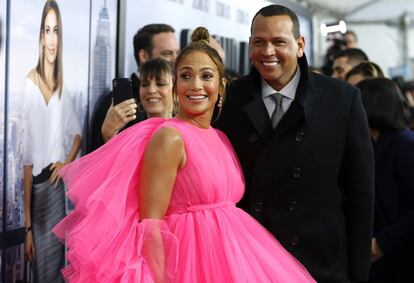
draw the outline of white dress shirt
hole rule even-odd
[[[295,97],[296,92],[299,82],[301,74],[300,68],[298,67],[294,77],[290,80],[288,84],[279,91],[274,90],[262,77],[261,80],[261,91],[263,100],[269,115],[271,118],[276,106],[274,101],[271,97],[271,95],[277,92],[283,95],[282,106],[285,114],[286,113]]]

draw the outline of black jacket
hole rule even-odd
[[[371,271],[370,282],[378,283],[383,282],[395,283],[412,282],[412,275],[414,247],[414,132],[410,130],[399,131],[381,134],[374,147],[375,151],[376,173],[375,184],[376,196],[375,201],[374,236],[377,240],[379,247],[384,251],[384,257],[373,264]]]

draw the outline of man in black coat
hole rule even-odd
[[[318,282],[345,282],[349,280],[362,281],[368,278],[369,270],[373,211],[374,171],[374,162],[372,146],[368,133],[367,119],[362,105],[359,91],[346,83],[309,71],[304,51],[305,43],[300,33],[298,17],[285,6],[271,5],[261,9],[255,16],[252,23],[250,41],[250,56],[253,66],[249,75],[233,82],[230,86],[223,110],[216,126],[227,134],[239,157],[246,179],[246,193],[239,205],[244,208],[277,237],[281,244],[305,266]]]

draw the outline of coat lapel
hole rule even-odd
[[[263,101],[261,93],[260,76],[256,70],[252,67],[250,75],[250,81],[248,93],[252,93],[252,99],[249,103],[244,106],[243,110],[246,114],[257,132],[264,141],[273,131],[266,107]]]
[[[302,105],[305,119],[305,120],[308,125],[312,117],[316,117],[312,113],[317,110],[318,101],[321,97],[321,92],[315,85],[313,80],[314,78],[309,70],[306,57],[305,55],[298,60],[302,75],[296,92],[296,100]]]
[[[301,77],[296,91],[295,98],[291,105],[289,109],[285,114],[278,125],[275,130],[275,136],[278,137],[282,136],[289,132],[293,129],[296,129],[298,125],[303,125],[302,128],[309,124],[312,117],[316,116],[312,113],[317,110],[318,99],[319,100],[321,96],[321,91],[315,87],[313,82],[313,78],[309,71],[306,57],[304,56],[298,59],[298,64],[301,71]]]

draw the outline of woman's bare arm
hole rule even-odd
[[[177,172],[184,164],[185,156],[184,143],[181,136],[178,131],[172,128],[160,128],[153,136],[149,142],[144,154],[142,168],[140,176],[139,193],[139,204],[140,220],[148,218],[158,219],[162,219],[166,213]]]

